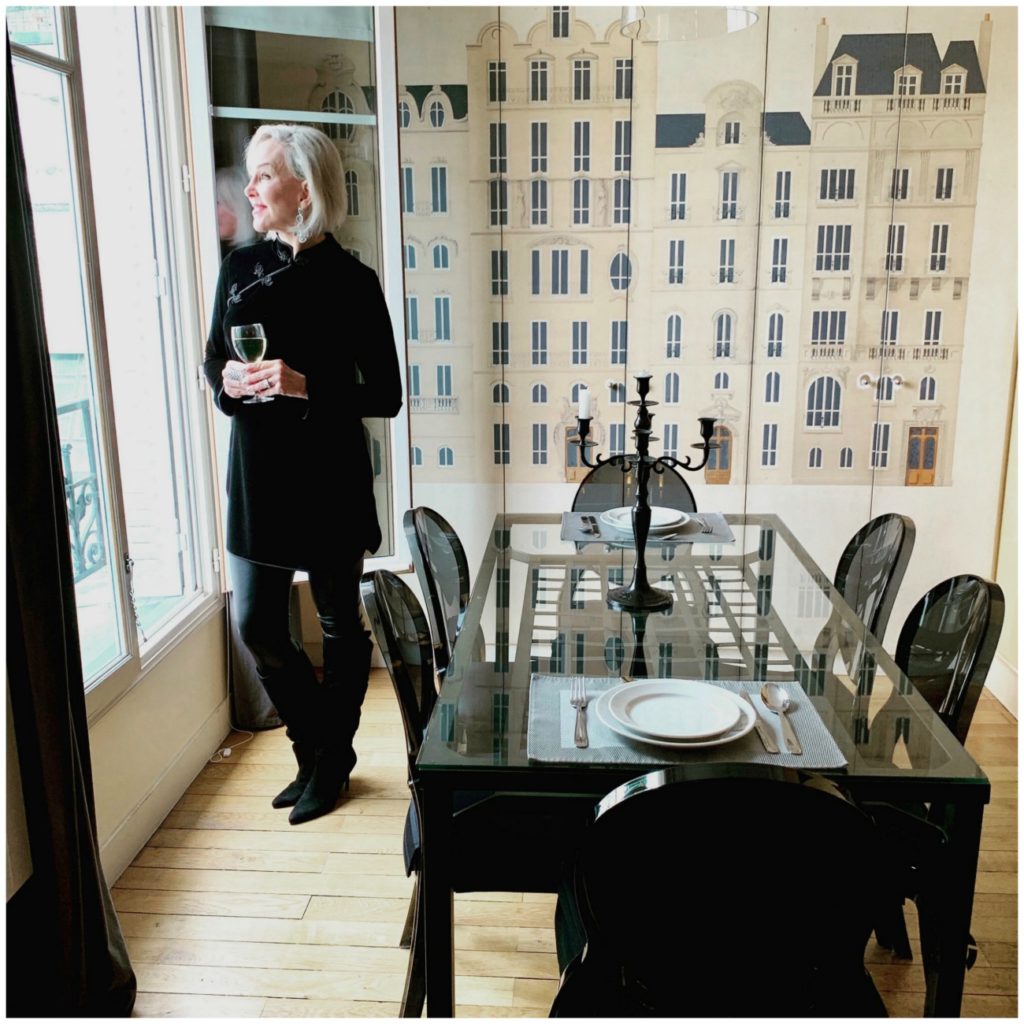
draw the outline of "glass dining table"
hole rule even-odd
[[[942,805],[948,840],[936,962],[929,966],[925,1016],[959,1016],[983,814],[991,790],[986,776],[870,634],[786,525],[775,515],[726,514],[730,536],[651,537],[645,551],[649,580],[672,596],[670,609],[649,613],[611,608],[606,593],[631,581],[635,553],[629,541],[567,539],[558,514],[498,514],[476,576],[464,620],[417,762],[421,829],[427,1008],[429,1016],[453,1016],[453,859],[459,791],[516,793],[519,806],[551,807],[551,799],[595,801],[628,780],[660,766],[713,759],[727,772],[730,756],[744,757],[740,744],[708,750],[647,747],[644,764],[543,756],[530,707],[531,682],[575,676],[607,681],[679,678],[735,685],[775,679],[792,688],[812,708],[839,755],[827,764],[815,762],[813,749],[802,766],[834,780],[855,800]],[[837,885],[844,871],[857,871],[836,851]]]

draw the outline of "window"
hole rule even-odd
[[[895,393],[895,384],[893,378],[887,375],[883,375],[878,381],[876,388],[876,400],[880,402],[885,402],[890,403],[894,401]]]
[[[631,283],[631,275],[632,271],[630,261],[625,253],[618,253],[613,258],[610,265],[610,282],[614,290],[627,290]]]
[[[588,361],[588,336],[589,324],[584,321],[572,321],[572,344],[571,357],[573,365],[586,365]]]
[[[420,388],[420,364],[409,364],[408,371],[408,389],[410,397],[419,397],[421,393]]]
[[[614,382],[609,385],[610,404],[624,404],[626,400],[626,387],[624,383],[618,382]]]
[[[723,140],[724,144],[729,145],[735,145],[740,143],[740,122],[734,121],[729,121],[724,123]]]
[[[548,182],[544,179],[534,179],[530,181],[531,204],[531,225],[540,226],[548,224]]]
[[[591,97],[591,61],[587,59],[578,59],[573,61],[573,101],[589,101]]]
[[[927,344],[937,344],[941,341],[942,327],[942,311],[938,310],[930,310],[925,312],[924,325],[924,342]]]
[[[913,96],[918,94],[919,90],[919,75],[915,73],[908,73],[898,73],[896,76],[896,91],[898,96]]]
[[[488,66],[488,99],[489,103],[503,102],[507,101],[507,65],[505,61],[489,61]]]
[[[433,214],[444,214],[448,212],[447,189],[447,166],[431,166],[431,209]]]
[[[569,38],[569,6],[559,6],[552,9],[552,38]]]
[[[414,445],[410,449],[410,453],[411,465],[414,467],[421,467],[423,463],[423,458],[422,447]]]
[[[544,321],[532,321],[531,326],[531,365],[548,365],[548,323]]]
[[[438,452],[438,462],[441,467],[450,467],[454,466],[454,453],[452,448],[447,446],[441,446]]]
[[[814,469],[822,468],[822,449],[819,447],[813,447],[809,450],[808,467]]]
[[[439,364],[436,368],[436,393],[438,397],[451,397],[453,393],[452,378],[452,366],[449,364]]]
[[[612,454],[623,454],[625,446],[625,425],[620,422],[610,424],[609,435],[610,435],[609,444],[610,450]]]
[[[585,178],[578,178],[573,180],[573,224],[584,225],[590,223],[590,180]]]
[[[571,405],[577,405],[580,398],[580,391],[586,387],[585,384],[577,382],[572,385],[571,392]]]
[[[630,223],[630,180],[623,178],[617,178],[614,182],[614,224]]]
[[[738,172],[731,171],[721,173],[721,200],[720,215],[721,219],[737,219]]]
[[[836,97],[843,97],[852,96],[853,90],[854,68],[852,64],[837,64],[833,64],[833,95]]]
[[[774,467],[777,463],[777,454],[778,424],[763,424],[762,436],[761,467]]]
[[[776,171],[775,186],[775,195],[774,216],[780,219],[790,217],[791,179],[791,171]]]
[[[678,424],[672,423],[666,423],[663,427],[663,454],[668,457],[677,459],[679,450],[678,445],[679,429]]]
[[[685,220],[686,214],[686,188],[687,178],[686,173],[672,173],[670,180],[670,197],[669,216],[670,220]]]
[[[714,375],[714,390],[719,391],[724,390],[728,390],[730,385],[730,378],[728,372],[720,371]]]
[[[432,246],[432,261],[434,270],[446,270],[450,269],[450,254],[448,245],[444,243],[437,243]]]
[[[504,249],[491,250],[491,295],[508,295],[508,251]]]
[[[414,341],[418,340],[418,297],[414,295],[408,295],[406,301],[406,323],[409,340]]]
[[[668,284],[683,284],[685,273],[685,243],[681,238],[669,242]]]
[[[721,239],[720,244],[720,250],[718,279],[719,283],[735,283],[735,239]]]
[[[573,172],[590,172],[590,121],[575,121],[573,127]]]
[[[833,377],[819,377],[813,381],[808,389],[806,417],[806,426],[818,428],[838,427],[840,423],[841,399],[841,383]]]
[[[435,327],[435,341],[451,341],[451,333],[450,296],[435,296],[434,303]]]
[[[551,295],[569,295],[569,251],[565,249],[551,249]]]
[[[892,175],[889,199],[900,201],[908,199],[909,189],[909,169],[905,168],[893,168]]]
[[[764,402],[771,404],[780,402],[780,375],[778,371],[773,371],[766,374],[765,379],[765,385]]]
[[[899,336],[899,310],[883,310],[882,317],[880,339],[883,344],[893,344],[897,343]]]
[[[665,377],[664,398],[665,404],[678,404],[679,400],[680,386],[680,377],[678,373],[674,372],[668,372]]]
[[[408,243],[404,246],[405,260],[405,270],[415,270],[417,265],[416,250],[414,246],[410,243]]]
[[[535,174],[548,171],[548,126],[547,122],[531,122],[531,173]]]
[[[767,354],[768,358],[781,358],[783,350],[784,315],[777,312],[770,315],[768,321],[768,339]]]
[[[541,272],[541,254],[539,250],[531,250],[531,295],[539,295],[541,292],[540,284]]]
[[[949,224],[933,224],[931,237],[930,270],[934,272],[944,272],[947,268],[949,228]]]
[[[345,186],[348,216],[355,217],[359,216],[359,195],[358,176],[355,171],[350,170],[345,172]]]
[[[490,226],[508,225],[508,196],[507,181],[503,179],[492,179],[489,183],[489,216]]]
[[[953,175],[954,169],[951,167],[940,167],[937,171],[935,198],[939,200],[948,200],[952,198],[953,190]]]
[[[890,424],[878,422],[873,424],[872,438],[871,469],[883,469],[888,467],[889,446],[890,438]]]
[[[851,168],[821,169],[819,199],[824,200],[833,200],[838,201],[854,199],[855,169]]]
[[[623,320],[616,320],[611,322],[611,363],[623,365],[627,364],[628,334],[628,322]]]
[[[845,342],[846,310],[822,310],[812,312],[812,343],[833,342]]]
[[[945,95],[959,95],[963,93],[964,89],[964,73],[956,71],[949,71],[943,73],[942,84],[942,93]]]
[[[627,120],[616,120],[614,126],[614,147],[613,170],[617,172],[629,172],[631,168],[631,122]]]
[[[579,250],[580,278],[580,295],[587,295],[589,292],[589,250],[584,248]]]
[[[546,102],[548,98],[548,62],[544,60],[531,60],[530,65],[530,102]]]
[[[398,114],[400,127],[404,129],[409,127],[411,120],[410,106],[404,101],[400,101],[398,107]]]
[[[547,424],[532,424],[532,461],[534,465],[547,465],[548,459]]]
[[[817,233],[816,269],[820,271],[845,271],[850,269],[850,247],[851,225],[819,225]]]
[[[843,447],[840,452],[840,469],[849,469],[853,467],[853,450],[849,447]]]
[[[620,100],[632,98],[633,80],[633,61],[629,58],[620,58],[615,61],[615,99]]]
[[[887,233],[886,271],[903,272],[905,229],[905,224],[889,224]]]
[[[683,325],[682,316],[678,314],[670,314],[666,321],[666,358],[680,358],[682,350],[682,341]]]
[[[930,376],[926,376],[921,379],[919,390],[919,400],[925,402],[934,402],[936,399],[936,379]]]
[[[342,91],[334,90],[325,96],[320,105],[321,111],[349,115],[354,114],[354,107],[352,101]],[[323,126],[326,133],[331,139],[350,141],[355,137],[356,125],[343,123],[330,123]]]
[[[492,326],[492,365],[509,365],[509,323],[505,321],[493,321]]]
[[[492,175],[507,173],[507,124],[503,122],[492,122],[489,126],[489,170]]]
[[[545,404],[548,400],[548,390],[546,385],[540,383],[533,385],[531,392],[531,401],[535,404]]]
[[[715,335],[714,358],[727,358],[731,356],[731,343],[733,335],[733,319],[732,314],[724,312],[717,315],[715,321]]]
[[[500,382],[494,384],[492,388],[492,404],[508,404],[510,400],[510,389],[508,383]]]
[[[788,245],[788,238],[777,237],[772,239],[772,254],[771,283],[785,283],[787,279]]]
[[[431,102],[429,109],[429,117],[430,123],[433,128],[442,128],[445,122],[445,113],[443,105],[440,101],[436,100]]]
[[[402,201],[402,212],[409,214],[414,214],[414,193],[413,170],[411,166],[406,165],[402,167],[402,185],[401,189]]]

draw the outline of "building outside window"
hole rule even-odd
[[[615,63],[615,99],[620,100],[632,98],[633,78],[633,61],[629,58],[618,58]]]
[[[569,295],[569,249],[551,249],[551,295]]]
[[[840,382],[833,377],[823,376],[814,380],[809,387],[807,395],[806,426],[816,428],[834,428],[840,426],[841,400],[842,389]]]
[[[853,95],[854,67],[852,64],[838,64],[833,64],[833,95],[836,97],[847,97]]]
[[[840,454],[840,469],[849,469],[853,467],[853,450],[849,447],[842,447]]]
[[[575,178],[573,182],[573,223],[579,225],[586,225],[590,223],[590,180],[585,178]]]
[[[510,358],[509,347],[509,321],[493,321],[492,326],[492,365],[509,365]]]
[[[406,323],[408,338],[411,342],[419,340],[418,327],[418,297],[414,295],[408,295],[406,299]]]
[[[780,402],[780,388],[781,378],[780,373],[776,371],[772,371],[765,375],[765,393],[764,402],[772,404]]]
[[[925,312],[924,325],[924,339],[925,344],[937,344],[941,341],[942,327],[942,311],[938,310],[930,310]]]
[[[626,400],[626,384],[619,382],[614,382],[609,385],[609,398],[611,404],[624,404]]]
[[[327,94],[321,102],[320,107],[322,111],[350,115],[354,113],[354,106],[350,98],[341,91],[336,90]],[[325,132],[330,138],[343,141],[350,141],[355,137],[356,125],[341,123],[331,123],[324,126]]]
[[[435,296],[434,303],[435,325],[435,341],[451,341],[451,301],[449,296]]]
[[[407,102],[401,101],[398,105],[398,112],[399,124],[402,129],[408,128],[411,122],[411,115],[410,108]]]
[[[738,172],[731,171],[721,173],[721,198],[720,215],[721,219],[736,219],[738,212],[737,198],[738,194]]]
[[[591,126],[589,121],[576,121],[573,125],[573,171],[577,173],[590,171],[590,130]]]
[[[493,385],[492,390],[492,404],[508,404],[510,401],[510,389],[508,384],[503,382],[498,382]]]
[[[557,6],[552,9],[552,38],[569,38],[570,33],[569,28],[569,6]]]
[[[920,76],[915,73],[906,72],[896,74],[896,91],[898,96],[913,96],[918,94],[919,88]]]
[[[673,371],[665,375],[664,402],[667,404],[678,404],[680,391],[680,378],[679,374]]]
[[[402,185],[401,189],[402,205],[402,211],[407,214],[411,214],[415,213],[414,206],[415,199],[414,192],[413,167],[407,165],[402,167]]]
[[[631,168],[631,134],[632,122],[627,120],[616,120],[614,126],[614,147],[613,170],[617,172],[629,172]]]
[[[678,314],[670,314],[666,321],[666,358],[680,358],[682,353],[682,339],[683,327],[682,316]]]
[[[724,127],[723,140],[724,144],[729,145],[735,145],[740,143],[740,122],[736,121],[730,121],[725,123]]]
[[[808,465],[811,469],[821,468],[822,464],[822,449],[819,447],[813,447],[809,450]]]
[[[890,423],[874,422],[872,432],[871,469],[883,469],[888,468],[889,457]]]
[[[531,365],[548,365],[548,323],[544,321],[532,321],[531,326]]]
[[[545,384],[540,383],[533,385],[531,392],[531,401],[535,404],[545,404],[548,400],[548,390]]]
[[[899,326],[900,316],[898,310],[882,310],[882,317],[880,339],[883,344],[897,344],[899,337]]]
[[[715,374],[713,386],[714,390],[719,391],[725,391],[729,389],[730,385],[730,378],[728,372],[720,371]]]
[[[614,199],[614,224],[624,224],[630,222],[630,181],[626,178],[616,178],[613,185]]]
[[[887,232],[886,271],[902,272],[904,268],[904,258],[905,224],[889,224]]]
[[[611,363],[625,365],[627,361],[628,339],[628,322],[623,320],[616,320],[611,322]]]
[[[942,272],[947,271],[949,230],[949,224],[933,224],[931,237],[930,270],[934,272]]]
[[[670,195],[669,216],[670,220],[686,220],[686,173],[679,172],[670,174]]]
[[[446,214],[448,210],[447,187],[447,166],[431,166],[431,206],[433,214]]]
[[[548,459],[547,424],[538,424],[536,423],[532,425],[532,461],[534,465],[547,465]]]
[[[964,73],[957,71],[950,71],[943,74],[942,89],[943,95],[959,95],[963,93],[964,89]]]
[[[531,60],[530,65],[530,102],[546,102],[548,98],[548,62],[544,60]]]
[[[761,466],[766,468],[775,467],[777,463],[777,453],[778,425],[773,423],[769,424],[767,423],[763,425],[762,437],[761,460]]]
[[[669,242],[668,284],[683,284],[685,273],[685,242],[681,239],[674,239]]]
[[[429,119],[432,127],[437,128],[443,127],[445,120],[445,113],[443,105],[440,101],[436,100],[430,103],[429,112]]]
[[[610,265],[610,282],[614,290],[626,290],[630,287],[632,270],[630,261],[625,253],[617,253],[613,258]]]
[[[612,454],[623,454],[625,447],[625,425],[622,422],[610,424],[609,431],[610,440],[609,445]]]
[[[436,393],[438,397],[451,397],[453,394],[452,381],[452,366],[449,364],[439,364],[436,368]]]
[[[919,390],[919,401],[932,402],[936,401],[936,379],[930,376],[926,376],[921,379]]]
[[[791,171],[785,170],[776,172],[775,185],[775,193],[774,216],[778,219],[788,218],[790,214],[791,184]]]
[[[937,171],[935,197],[938,200],[948,200],[952,198],[953,192],[953,185],[954,169],[951,167],[940,167]]]
[[[508,224],[508,198],[507,179],[492,179],[489,183],[489,221],[491,226],[502,226]]]
[[[909,192],[909,168],[893,168],[889,199],[898,201],[907,200]]]
[[[432,248],[432,261],[434,270],[446,270],[450,269],[450,254],[448,245],[443,243],[436,243]]]
[[[817,237],[816,269],[820,271],[849,271],[850,265],[851,225],[818,225]]]
[[[507,423],[494,423],[493,428],[494,458],[494,464],[505,465],[510,464],[510,425]]]
[[[454,467],[454,453],[452,448],[448,446],[443,446],[439,448],[438,457],[438,464],[442,467]]]
[[[783,351],[784,318],[782,313],[775,312],[769,316],[768,325],[768,337],[767,354],[768,358],[781,358]]]
[[[536,226],[548,225],[548,182],[544,179],[532,179],[530,183],[531,203],[531,225]]]
[[[772,254],[771,283],[785,283],[787,279],[788,245],[788,238],[778,237],[772,239]]]
[[[735,239],[721,239],[720,244],[720,250],[718,279],[719,283],[735,283]]]
[[[878,402],[893,403],[895,396],[895,384],[893,378],[887,374],[879,378],[876,390],[876,399]]]
[[[492,175],[507,173],[507,124],[503,122],[491,122],[489,126],[489,170]]]
[[[548,172],[548,122],[531,122],[531,173],[535,174]]]
[[[845,342],[846,310],[822,310],[813,312],[812,319],[812,343],[833,342]]]
[[[410,457],[411,465],[415,468],[423,466],[423,458],[422,447],[413,444],[410,449]]]
[[[663,439],[663,454],[668,457],[673,458],[677,458],[679,453],[679,428],[678,424],[672,423],[665,423],[662,429]]]
[[[585,295],[589,294],[589,250],[582,247],[579,251],[580,279],[580,295]]]
[[[416,249],[411,243],[407,243],[404,248],[405,258],[405,269],[411,271],[416,269],[417,264],[416,253]]]
[[[488,66],[488,99],[489,103],[503,102],[507,101],[507,65],[505,61],[489,61]]]
[[[419,397],[421,393],[420,388],[420,364],[409,364],[408,369],[408,389],[410,398]]]
[[[583,101],[589,101],[591,97],[591,61],[587,59],[578,59],[573,61],[573,100],[578,102]]]
[[[509,286],[508,273],[508,250],[502,249],[498,250],[491,250],[491,295],[507,295]]]
[[[350,170],[345,172],[345,185],[348,216],[355,217],[359,216],[359,188],[357,172]]]
[[[820,177],[820,186],[819,199],[841,201],[854,199],[855,168],[832,168],[830,169],[822,169]]]
[[[571,329],[572,337],[571,359],[573,365],[586,365],[588,361],[588,342],[589,324],[585,321],[573,321]]]
[[[733,316],[729,313],[724,312],[717,315],[715,321],[715,335],[714,358],[726,358],[731,357],[731,345],[733,334]]]

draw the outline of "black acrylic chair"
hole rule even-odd
[[[632,469],[625,473],[616,465],[605,463],[590,471],[580,484],[574,497],[572,510],[582,512],[599,512],[634,504],[635,474]],[[649,480],[649,505],[662,506],[690,513],[697,512],[696,503],[691,489],[681,474],[668,467],[661,473],[651,473]]]
[[[874,922],[873,911],[888,885],[876,830],[870,819],[823,778],[773,766],[687,765],[640,776],[609,794],[599,805],[575,865],[570,888],[560,894],[555,928],[563,977],[549,1015],[578,1017],[817,1016],[885,1016],[885,1008],[864,967],[864,950]]]

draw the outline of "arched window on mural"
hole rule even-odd
[[[411,121],[411,114],[409,104],[404,101],[400,101],[398,107],[399,124],[401,128],[408,128]]]
[[[730,385],[729,373],[720,371],[715,374],[714,381],[714,390],[728,390]]]
[[[666,322],[666,358],[681,358],[682,344],[683,325],[682,316],[678,314],[670,314]]]
[[[496,404],[508,404],[510,400],[510,389],[508,383],[500,382],[493,385],[492,392],[492,401]]]
[[[769,316],[768,325],[768,339],[767,354],[768,358],[781,358],[783,351],[784,318],[782,313],[775,312]]]
[[[895,394],[895,385],[892,376],[882,376],[878,382],[876,393],[877,400],[880,402],[893,402]]]
[[[334,90],[325,96],[321,102],[321,111],[330,113],[349,114],[354,114],[354,105],[347,95],[339,90]],[[332,139],[344,141],[350,141],[354,138],[356,125],[352,124],[324,124],[325,133]]]
[[[919,400],[922,401],[932,402],[936,400],[936,379],[930,376],[926,376],[921,379],[919,390]]]
[[[422,448],[419,446],[412,446],[410,450],[411,454],[411,463],[413,467],[420,467],[423,463],[423,457]]]
[[[444,446],[439,449],[439,455],[438,457],[439,465],[445,467],[450,467],[454,465],[454,457],[453,448],[446,446]]]
[[[620,252],[613,257],[610,267],[610,279],[613,290],[626,290],[630,287],[632,270],[630,261],[626,254]]]
[[[580,390],[586,386],[584,383],[579,382],[573,384],[571,388],[571,405],[578,405],[580,394]]]
[[[417,256],[415,246],[410,243],[406,243],[405,248],[405,270],[415,270],[417,265]]]
[[[845,469],[849,469],[853,467],[853,449],[850,447],[842,447],[840,454],[840,468]]]
[[[732,456],[732,432],[722,424],[716,424],[711,440],[720,446],[711,450],[704,470],[705,480],[707,484],[728,484],[730,480]]]
[[[432,127],[439,128],[443,126],[445,122],[445,112],[443,104],[439,100],[435,100],[430,104],[429,111],[429,118]]]
[[[531,399],[534,404],[542,404],[548,402],[548,393],[546,385],[538,383],[533,386],[531,393]]]
[[[449,247],[443,243],[437,243],[432,248],[433,268],[439,270],[448,270],[450,267],[450,258]]]
[[[778,371],[773,371],[766,374],[765,379],[765,384],[764,401],[770,404],[780,402],[780,375]]]
[[[359,191],[358,174],[353,170],[347,170],[345,173],[345,186],[347,205],[347,212],[349,216],[359,216],[360,211],[359,206]]]
[[[815,379],[808,388],[807,397],[806,426],[819,428],[836,427],[840,425],[842,387],[838,380],[824,376]]]
[[[718,314],[715,319],[715,337],[714,358],[727,358],[732,355],[731,348],[733,333],[733,318],[731,313],[725,312]]]
[[[809,468],[816,469],[821,468],[822,464],[822,449],[819,447],[813,447],[809,450],[808,463]]]
[[[679,400],[680,378],[678,373],[671,372],[665,375],[664,402],[667,404],[677,404]]]

